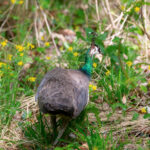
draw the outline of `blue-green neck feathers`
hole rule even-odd
[[[89,49],[86,55],[85,62],[85,63],[81,69],[81,71],[83,71],[87,76],[91,77],[92,69],[92,59],[89,53],[90,49]]]

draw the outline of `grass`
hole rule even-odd
[[[109,149],[129,149],[133,142],[136,149],[149,149],[150,145],[149,135],[149,114],[142,115],[138,112],[140,108],[148,105],[150,84],[149,71],[150,71],[149,54],[148,45],[149,47],[148,28],[149,24],[144,25],[143,20],[142,8],[145,4],[142,0],[136,1],[121,1],[115,5],[119,6],[116,8],[113,1],[108,3],[113,13],[108,10],[110,16],[104,12],[108,6],[104,3],[100,2],[85,0],[81,2],[77,1],[43,1],[39,0],[40,10],[34,2],[22,1],[21,0],[11,1],[7,0],[2,2],[0,14],[0,108],[0,149],[6,149],[10,148],[19,149],[45,149],[52,148],[57,149],[83,149],[83,147],[90,150]],[[77,69],[84,64],[84,56],[91,43],[92,38],[89,32],[93,31],[97,33],[95,41],[100,48],[103,54],[102,62],[95,58],[93,60],[93,75],[89,86],[90,96],[90,102],[86,108],[77,119],[72,121],[58,145],[54,148],[52,144],[51,136],[52,132],[48,116],[41,115],[35,102],[33,97],[41,80],[46,72],[58,66],[70,69]],[[46,16],[48,21],[43,18],[43,12]],[[75,134],[72,138],[68,136],[71,133]],[[61,56],[58,56],[56,49],[60,52]],[[113,15],[113,23],[109,18]],[[120,21],[114,21],[119,18],[120,16]],[[146,44],[142,43],[145,38]],[[116,28],[111,25],[114,23]],[[149,1],[146,4],[149,7]],[[147,7],[147,15],[149,11]]]

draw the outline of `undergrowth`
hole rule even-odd
[[[103,105],[102,103],[107,103],[112,111],[108,112],[108,119],[118,109],[123,111],[124,116],[129,107],[135,107],[140,102],[139,95],[147,95],[150,85],[149,75],[145,74],[142,67],[143,63],[149,71],[150,65],[148,62],[136,62],[138,57],[141,55],[142,43],[138,38],[147,35],[143,21],[143,17],[141,12],[144,5],[150,6],[150,3],[143,0],[135,1],[120,0],[120,8],[114,13],[123,13],[123,17],[119,23],[124,26],[118,30],[114,28],[107,30],[107,26],[109,22],[109,18],[104,15],[101,8],[99,8],[103,19],[101,21],[92,21],[95,19],[96,5],[87,0],[81,1],[82,5],[79,7],[76,6],[76,1],[62,1],[58,0],[54,1],[43,0],[29,2],[28,9],[26,5],[27,1],[15,0],[6,0],[1,7],[0,16],[0,65],[0,134],[4,133],[4,127],[9,127],[14,118],[16,112],[20,112],[22,119],[18,121],[18,126],[22,129],[23,137],[20,141],[10,142],[16,144],[19,149],[29,149],[23,146],[27,141],[32,149],[45,149],[52,148],[52,141],[51,137],[52,132],[50,124],[42,114],[36,114],[37,121],[33,123],[27,120],[35,115],[32,112],[21,109],[22,102],[17,100],[23,96],[26,97],[34,95],[41,80],[46,72],[58,66],[69,69],[78,69],[83,65],[85,53],[90,46],[92,38],[90,32],[96,33],[95,43],[100,47],[103,57],[101,61],[97,58],[93,58],[93,76],[89,86],[90,98],[90,102],[86,108],[77,119],[72,121],[60,142],[62,141],[62,147],[55,148],[56,150],[63,149],[80,149],[83,143],[86,143],[89,150],[110,149],[123,149],[126,142],[119,139],[114,139],[113,135],[113,131],[109,131],[106,135],[101,133],[101,127],[106,126],[99,116],[99,106]],[[68,29],[72,31],[75,38],[70,42],[62,41],[56,36],[53,42],[53,40],[45,21],[42,16],[43,12],[46,13],[51,32],[58,33],[63,29]],[[95,115],[96,121],[92,124],[88,118],[91,113]],[[39,22],[43,22],[44,26],[39,23],[39,26],[34,27],[33,19],[38,23],[36,16],[38,15]],[[8,17],[8,23],[2,26],[7,15]],[[144,114],[145,120],[150,118],[150,114]],[[67,137],[73,132],[75,138]],[[61,56],[57,55],[55,44]],[[98,104],[97,100],[101,100],[103,102]],[[136,112],[133,117],[138,118]],[[127,22],[123,21],[127,16]],[[7,13],[6,9],[11,11]],[[4,137],[0,137],[1,141]],[[150,145],[149,139],[147,143]],[[37,8],[40,4],[40,9]],[[116,32],[121,33],[116,35]],[[145,101],[146,105],[148,100]]]

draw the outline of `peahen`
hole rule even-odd
[[[88,102],[89,96],[89,83],[92,71],[92,59],[93,55],[98,54],[100,53],[100,49],[94,44],[92,44],[90,48],[87,52],[85,60],[85,63],[81,69],[77,70],[68,69],[56,68],[50,71],[45,75],[40,84],[37,90],[37,92],[35,98],[38,103],[41,112],[51,114],[51,121],[53,128],[53,129],[56,133],[57,128],[56,119],[57,115],[58,116],[63,118],[63,122],[62,129],[60,130],[56,139],[53,144],[56,145],[59,139],[63,134],[68,124],[69,120],[76,118],[83,110]]]

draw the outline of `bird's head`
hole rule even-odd
[[[91,58],[92,57],[97,54],[101,54],[100,48],[95,44],[92,44],[90,50],[89,55],[90,53]]]

